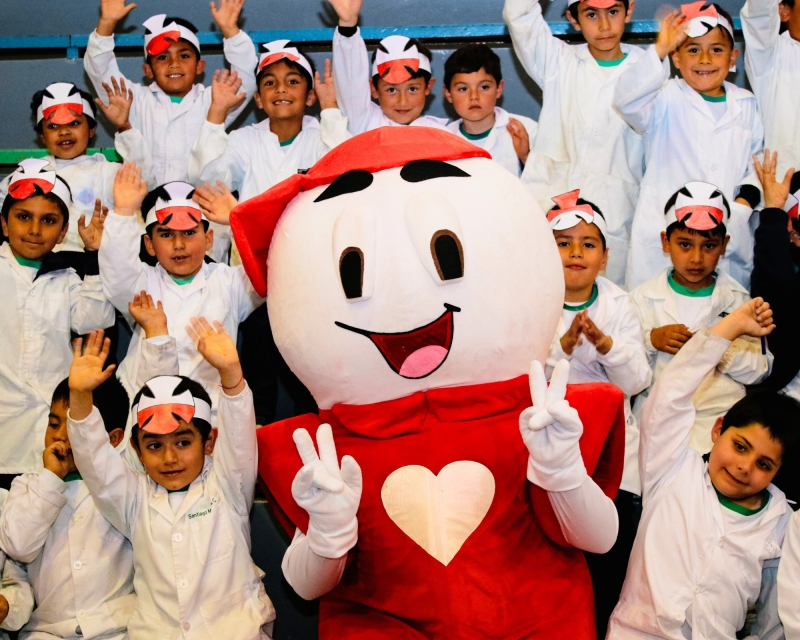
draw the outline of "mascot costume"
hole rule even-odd
[[[244,265],[257,291],[266,296],[275,341],[286,362],[315,397],[321,412],[269,425],[259,430],[259,472],[278,517],[294,539],[283,560],[284,575],[303,598],[320,597],[320,639],[492,638],[592,639],[596,636],[591,579],[581,550],[604,553],[616,539],[617,517],[613,502],[621,477],[625,436],[622,392],[608,384],[566,385],[570,365],[562,360],[547,386],[542,367],[561,314],[564,292],[562,265],[546,217],[518,178],[490,159],[489,153],[445,131],[421,127],[385,127],[361,134],[335,148],[306,173],[294,176],[233,210],[232,228]]]

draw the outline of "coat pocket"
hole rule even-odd
[[[267,638],[271,637],[272,622],[275,618],[275,610],[264,590],[263,586],[260,582],[254,585],[248,585],[241,589],[222,598],[201,605],[200,613],[210,633],[210,637],[216,640],[226,640],[262,638]]]
[[[231,524],[228,515],[221,506],[218,498],[212,498],[209,506],[190,515],[190,528],[194,549],[198,560],[204,567],[233,556],[234,548],[234,538]]]

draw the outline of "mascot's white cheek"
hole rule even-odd
[[[424,389],[500,381],[527,374],[532,359],[545,359],[563,305],[563,275],[558,252],[543,213],[517,177],[486,158],[451,161],[470,177],[443,177],[411,183],[403,179],[398,168],[376,173],[369,188],[314,203],[323,187],[301,194],[289,205],[276,230],[269,256],[268,304],[273,332],[287,363],[309,389],[322,409],[337,403],[364,404],[399,398]]]

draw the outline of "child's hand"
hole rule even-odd
[[[147,182],[142,180],[140,167],[133,163],[126,162],[118,171],[115,178],[113,189],[113,193],[115,205],[114,211],[119,215],[128,216],[133,216],[140,207],[148,191]]]
[[[576,314],[567,332],[561,337],[560,342],[562,351],[567,355],[571,355],[575,348],[582,343],[581,335],[583,328],[582,318],[585,313],[585,310]]]
[[[769,149],[765,149],[764,154],[764,161],[762,165],[757,156],[753,155],[754,166],[764,193],[765,208],[783,208],[790,192],[791,181],[795,170],[794,168],[790,168],[785,175],[782,182],[777,182],[776,177],[778,154],[776,151],[771,156]]]
[[[662,61],[669,53],[675,50],[686,40],[688,36],[686,32],[685,18],[678,9],[665,16],[660,29],[655,46],[656,53]]]
[[[357,25],[358,19],[362,4],[362,0],[328,0],[336,12],[339,17],[339,26],[348,27],[353,27]]]
[[[69,374],[69,387],[71,391],[90,393],[111,376],[116,366],[112,364],[104,370],[103,366],[108,356],[110,348],[110,339],[104,337],[104,330],[98,330],[88,334],[84,348],[82,350],[83,338],[78,338],[73,341],[73,360]]]
[[[599,354],[604,355],[609,352],[613,345],[613,339],[609,336],[603,333],[586,313],[582,322],[582,331],[589,341],[595,348]]]
[[[121,20],[137,6],[136,4],[125,5],[125,0],[100,0],[100,9],[101,15],[99,20],[97,29],[98,35],[104,36],[108,36],[112,35],[117,24]]]
[[[202,208],[204,215],[211,221],[223,225],[230,225],[230,212],[239,204],[228,188],[223,182],[218,180],[215,187],[205,182],[202,187],[196,188],[192,199]]]
[[[719,322],[711,329],[711,333],[719,336],[727,340],[732,341],[743,335],[751,336],[756,338],[765,336],[771,333],[774,328],[773,315],[770,305],[761,298],[757,297],[743,304]]]
[[[46,448],[43,453],[43,467],[63,479],[69,472],[70,467],[74,465],[71,447],[66,442],[56,441]]]
[[[224,38],[228,39],[236,36],[239,32],[238,21],[240,13],[245,0],[219,0],[219,8],[217,8],[214,1],[212,0],[210,4],[211,13],[214,20],[220,29]]]
[[[127,88],[124,78],[120,78],[119,83],[115,77],[111,77],[111,86],[104,82],[102,87],[106,90],[108,98],[108,105],[105,105],[99,97],[95,98],[95,102],[106,117],[115,127],[119,132],[128,130],[132,128],[129,118],[131,107],[133,100],[133,93],[132,89]]]
[[[168,326],[166,314],[163,310],[162,302],[158,301],[157,306],[153,301],[152,297],[144,290],[140,293],[135,295],[133,301],[129,303],[129,312],[136,322],[139,325],[144,329],[146,338],[152,338],[158,336],[168,335]]]
[[[4,622],[8,615],[10,610],[10,607],[8,601],[5,596],[0,595],[0,625]]]
[[[103,233],[104,225],[108,212],[108,207],[102,206],[100,198],[96,199],[92,218],[87,226],[85,222],[85,214],[81,214],[78,221],[78,232],[80,237],[84,244],[86,250],[91,251],[95,251],[99,250]]]
[[[675,355],[680,349],[693,335],[685,325],[679,324],[672,324],[652,329],[650,336],[651,343],[655,349],[670,354]]]
[[[514,118],[510,118],[507,127],[508,132],[510,133],[515,151],[519,160],[524,164],[527,160],[530,150],[530,143],[528,133],[523,124]]]
[[[244,387],[244,379],[235,343],[225,331],[221,323],[214,321],[214,327],[203,317],[197,318],[190,319],[191,325],[185,327],[186,332],[195,343],[199,352],[209,364],[219,371],[223,389],[227,395],[237,395]]]
[[[215,124],[224,124],[227,114],[237,109],[246,99],[248,95],[244,92],[239,92],[242,82],[236,71],[230,71],[224,69],[215,71],[212,81],[212,100],[207,117],[208,122]]]
[[[314,89],[320,105],[321,110],[332,108],[338,108],[335,91],[334,80],[331,71],[331,61],[327,58],[324,62],[324,72],[322,80],[318,71],[315,71],[315,84]]]

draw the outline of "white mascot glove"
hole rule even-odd
[[[523,411],[520,416],[520,429],[523,440],[529,452],[527,478],[533,483],[547,491],[562,492],[580,487],[588,477],[579,448],[579,440],[584,430],[577,411],[564,399],[571,366],[567,360],[560,360],[554,368],[549,387],[541,364],[537,361],[532,361],[529,378],[533,406]]]
[[[297,429],[292,435],[304,465],[298,472],[292,484],[292,494],[297,504],[307,511],[310,519],[307,534],[308,544],[312,551],[320,556],[333,559],[343,557],[357,543],[357,521],[356,516],[362,492],[362,471],[353,457],[345,455],[342,459],[340,469],[330,424],[322,424],[316,434],[319,456],[316,451],[311,437],[306,429]]]

